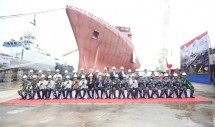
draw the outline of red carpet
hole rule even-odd
[[[134,102],[154,102],[158,103],[163,102],[192,102],[197,103],[201,102],[208,103],[212,103],[212,102],[202,97],[198,96],[194,97],[196,98],[185,98],[181,99],[173,98],[164,98],[146,99],[58,99],[40,100],[20,100],[20,98],[17,98],[3,102],[0,103],[1,104],[25,104],[42,103],[121,103],[119,102],[124,103],[129,102],[127,103]]]

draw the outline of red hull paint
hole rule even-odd
[[[87,73],[89,70],[89,68],[93,68],[98,69],[102,71],[104,67],[109,67],[109,71],[114,65],[118,71],[121,66],[123,66],[124,67],[126,72],[129,68],[130,69],[134,70],[140,67],[140,64],[138,59],[136,56],[136,61],[134,64],[132,61],[133,51],[135,51],[130,39],[118,30],[104,21],[91,14],[71,6],[67,8],[66,7],[66,11],[76,40],[79,51],[79,61],[78,70],[80,70],[80,68],[84,68]]]

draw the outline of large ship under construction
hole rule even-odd
[[[132,36],[131,31],[129,27],[117,26],[113,26],[92,14],[72,6],[68,6],[66,9],[67,14],[76,40],[79,52],[79,59],[78,70],[83,67],[87,72],[91,68],[102,70],[105,67],[109,68],[116,67],[117,71],[122,65],[126,71],[129,69],[135,70],[140,67],[140,63],[136,54],[134,47],[132,43]]]

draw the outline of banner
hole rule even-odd
[[[209,52],[208,54],[209,47],[209,43],[208,32],[204,32],[204,33],[198,36],[180,47],[180,63],[181,69],[187,73],[193,74],[202,73],[209,73]]]

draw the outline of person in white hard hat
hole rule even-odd
[[[129,81],[127,80],[126,75],[123,75],[123,80],[120,81],[120,89],[119,94],[120,98],[122,94],[123,98],[124,100],[125,98],[125,90],[128,90]]]
[[[136,69],[134,75],[135,75],[135,79],[138,80],[139,79],[139,75],[140,75],[139,73],[139,69]]]
[[[65,91],[66,92],[66,96],[64,96],[64,100],[65,99],[69,98],[68,97],[69,94],[71,99],[72,97],[72,90],[71,92],[72,85],[72,81],[70,80],[70,76],[68,75],[64,78],[66,78],[63,84],[62,83],[63,88],[62,86],[63,90],[63,94],[65,95]]]
[[[65,70],[64,73],[63,77],[62,75],[62,80],[65,81],[66,81],[66,77],[69,76],[68,71],[69,70]]]
[[[144,83],[145,83],[143,75],[140,75],[138,81],[138,89],[140,97],[141,98],[143,98],[142,94],[143,92],[144,87]]]
[[[161,77],[159,77],[158,73],[155,73],[155,76],[154,81],[155,87],[157,90],[161,90],[163,86],[162,85],[162,81],[163,81]],[[157,98],[160,98],[160,96],[161,95],[157,94]],[[157,93],[158,93],[158,92],[157,91]]]
[[[154,70],[151,70],[150,78],[151,77],[153,79],[155,79],[155,74]]]
[[[52,77],[51,70],[49,69],[47,69],[45,77],[45,80],[48,80],[48,76],[50,76],[51,75]]]
[[[54,87],[54,93],[55,99],[60,99],[61,92],[63,80],[62,82],[62,77],[59,73],[56,78],[55,84]],[[57,93],[58,91],[58,95]]]
[[[126,78],[127,80],[131,80],[132,70],[130,69],[128,69],[128,74],[127,72]]]
[[[50,74],[48,77],[47,83],[46,81],[47,85],[47,99],[50,99],[51,92],[54,91],[55,83],[52,79],[52,77]]]
[[[33,78],[30,84],[31,84],[30,92],[31,90],[30,94],[31,92],[31,99],[34,99],[34,96],[37,90],[36,85],[37,87],[38,80],[36,75],[33,75]]]
[[[150,74],[150,77],[152,81],[151,86],[150,84],[150,89],[152,92],[150,98],[154,98],[154,95],[158,96],[156,97],[159,98],[159,94],[158,91],[159,87],[159,83],[155,81],[157,80],[153,79],[152,78]]]
[[[175,93],[177,97],[177,98],[181,98],[181,94],[180,93],[184,92],[182,91],[180,91],[181,86],[182,87],[180,79],[178,79],[178,76],[175,72],[173,75],[173,79],[171,80],[171,84],[170,95],[168,96],[173,97],[171,96]],[[179,91],[179,93],[177,92]]]
[[[116,72],[116,68],[114,67],[112,67],[112,72],[110,72],[110,77],[112,81],[115,79],[115,75],[118,74]]]
[[[58,80],[58,77],[60,77],[62,81],[62,75],[60,74],[60,70],[58,68],[55,72],[55,76],[54,74],[53,79],[54,81]]]
[[[21,99],[26,99],[28,92],[28,88],[30,84],[31,83],[27,80],[27,76],[25,74],[22,79],[22,82],[20,86],[21,88],[22,89],[17,91],[18,93],[21,97]]]
[[[118,73],[117,75],[116,73],[115,78],[113,81],[113,91],[114,99],[116,99],[116,91],[118,90],[119,92],[120,86],[120,80],[118,76]],[[119,98],[120,100],[120,98],[119,94],[117,98]]]
[[[129,97],[130,93],[133,99],[134,98],[138,98],[138,83],[136,79],[135,80],[135,76],[133,73],[132,77],[132,81],[131,79],[129,85],[130,86],[130,90],[127,96]]]
[[[143,97],[146,97],[147,94],[148,98],[151,98],[151,96],[149,92],[151,89],[152,91],[152,84],[153,82],[149,73],[148,74],[145,79],[145,82],[143,90]]]
[[[111,99],[111,96],[113,92],[112,89],[112,84],[113,86],[112,81],[110,78],[110,76],[108,73],[106,76],[106,79],[104,79],[104,92],[106,95],[106,100],[107,98]]]
[[[38,99],[43,99],[45,98],[43,97],[47,98],[47,92],[46,87],[47,89],[45,77],[46,76],[42,75],[40,76],[40,80],[37,84],[37,93]],[[41,94],[40,93],[42,90],[42,98],[41,98]]]
[[[119,79],[122,80],[123,79],[123,75],[127,75],[124,73],[124,67],[120,67],[120,71],[118,73]]]
[[[168,94],[168,90],[171,84],[170,83],[170,78],[169,80],[168,75],[166,72],[164,75],[164,78],[162,82],[163,82],[163,85],[161,91],[160,97],[163,98],[164,93],[166,96],[166,98],[169,98]]]
[[[93,78],[93,74],[88,75],[88,77],[89,77],[87,81],[88,91],[87,89],[88,98],[94,98],[94,90],[95,80]],[[92,93],[92,94],[91,95],[91,93]]]
[[[148,74],[148,70],[146,69],[144,69],[142,77],[143,76],[145,78],[146,78]]]
[[[103,97],[104,87],[104,79],[102,78],[102,74],[100,71],[98,74],[98,78],[96,78],[95,83],[95,93],[96,91],[97,99],[101,98],[100,99],[104,98]],[[101,90],[101,96],[99,97],[99,90]]]
[[[89,75],[93,75],[93,70],[91,67],[89,70],[89,73],[86,75],[86,79],[89,80]],[[93,77],[94,77],[95,76],[93,76]]]
[[[81,68],[80,71],[80,73],[78,73],[77,78],[79,80],[81,80],[82,75],[86,75],[85,71],[84,73],[84,68]]]
[[[41,70],[39,70],[37,76],[37,77],[40,81],[42,74],[43,76],[43,71]]]
[[[158,68],[158,76],[162,78],[163,78],[163,74],[161,68]]]
[[[189,80],[187,80],[186,75],[188,75],[184,72],[183,74],[182,72],[182,79],[181,77],[182,86],[187,89],[190,89],[191,93],[190,96],[191,98],[195,98],[193,94],[194,94],[194,90],[195,90],[193,85],[191,84]],[[186,98],[186,95],[185,96]]]
[[[76,99],[77,99],[79,90],[79,79],[78,81],[77,76],[76,73],[73,77],[72,86],[72,93],[73,91],[76,92],[75,97],[72,97]]]
[[[102,73],[102,78],[105,79],[106,79],[106,75],[108,74],[107,67],[104,67],[104,71]]]
[[[31,82],[33,78],[33,74],[34,76],[33,71],[34,70],[30,70],[28,73],[27,80]]]
[[[85,99],[84,98],[87,91],[88,86],[87,85],[87,81],[84,74],[83,76],[82,74],[81,79],[79,82],[79,95],[81,99]]]
[[[173,77],[173,76],[171,72],[172,71],[168,69],[170,68],[166,68],[166,72],[164,72],[168,74],[168,77],[171,81]]]
[[[99,77],[99,73],[100,73],[98,69],[97,69],[95,74],[94,77],[93,75],[95,82],[98,77]]]

